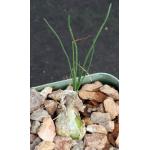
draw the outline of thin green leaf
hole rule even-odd
[[[85,76],[85,75],[81,76],[80,77],[78,83],[77,89],[79,89],[83,80],[84,80]],[[78,65],[81,69],[82,70],[88,75],[89,75],[88,71],[79,64]]]
[[[94,39],[90,48],[91,49],[89,49],[84,61],[83,67],[85,67],[89,58],[94,47],[98,38],[100,35],[107,21],[111,10],[112,4],[110,3],[106,16],[104,20],[97,33]],[[89,65],[88,68],[90,67]]]
[[[90,68],[90,67],[92,63],[93,58],[95,50],[95,47],[93,47],[92,53],[90,58],[87,70],[88,73]]]
[[[69,66],[71,72],[71,65],[69,57],[67,53],[61,40],[59,36],[53,28],[44,17],[45,24],[46,23],[47,24],[50,30],[51,32],[52,30],[52,32],[56,37],[57,38],[64,53],[67,59]]]
[[[65,54],[68,61],[69,66],[71,74],[72,82],[73,87],[75,91],[78,91],[84,79],[86,74],[88,74],[93,58],[95,50],[95,46],[98,39],[101,34],[102,31],[108,19],[112,5],[113,4],[110,4],[105,18],[96,35],[94,39],[93,40],[92,44],[87,53],[82,67],[79,62],[78,49],[77,43],[74,36],[71,26],[71,22],[70,15],[68,15],[68,26],[69,30],[72,40],[72,65],[71,63],[68,55],[60,38],[53,28],[52,27],[44,17],[44,20],[49,28],[57,38]]]
[[[76,75],[78,71],[78,47],[73,33],[71,25],[71,18],[69,14],[68,16],[68,28],[72,39],[72,43],[75,49],[75,63]]]
[[[75,50],[74,45],[72,41],[72,64],[73,76],[72,81],[73,79],[73,88],[76,89],[76,75],[75,62],[75,57],[74,50],[75,52],[74,48]]]

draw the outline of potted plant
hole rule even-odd
[[[107,149],[111,148],[110,143],[114,146],[116,146],[118,141],[118,132],[115,138],[116,143],[110,139],[115,137],[111,134],[115,128],[115,121],[118,125],[118,102],[119,98],[118,95],[119,82],[117,78],[112,75],[105,73],[88,74],[95,50],[95,45],[108,19],[110,13],[111,7],[111,3],[105,18],[96,35],[93,40],[92,44],[87,53],[84,61],[83,65],[80,64],[79,57],[79,53],[78,49],[77,40],[74,35],[71,26],[71,19],[68,14],[68,27],[72,40],[72,59],[70,59],[62,42],[59,36],[53,28],[44,17],[44,20],[50,30],[57,38],[62,49],[67,59],[70,71],[71,79],[46,84],[35,87],[32,88],[31,95],[31,118],[32,122],[31,129],[32,133],[37,135],[44,141],[38,140],[40,144],[35,147],[35,143],[31,145],[38,150],[42,150],[42,148],[46,148],[44,150],[54,149],[58,150],[79,149],[88,149],[92,148],[99,149]],[[112,105],[114,110],[113,111],[110,105]],[[76,141],[74,145],[72,141]],[[92,142],[96,142],[93,145]]]

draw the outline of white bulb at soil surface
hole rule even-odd
[[[80,117],[79,111],[75,108],[75,102],[78,96],[77,92],[68,90],[66,90],[65,89],[64,94],[61,100],[61,105],[63,109],[62,112],[60,112],[57,118],[55,123],[56,125],[56,130],[58,135],[64,136],[68,136],[72,138],[73,139],[77,139],[79,140],[83,138],[85,134],[86,130],[85,131],[85,126]]]

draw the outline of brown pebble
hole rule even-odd
[[[111,97],[116,100],[119,100],[119,92],[115,89],[112,87],[108,85],[103,85],[105,86],[100,87],[100,91]]]
[[[71,138],[70,137],[56,136],[54,140],[55,146],[55,150],[70,150],[72,146],[72,142],[73,142]]]
[[[35,134],[30,133],[30,145],[37,137],[37,135]]]
[[[47,111],[50,115],[52,115],[56,112],[57,106],[57,102],[52,100],[45,100],[44,105]]]
[[[81,90],[88,91],[99,91],[99,88],[103,86],[103,84],[101,82],[97,81],[96,82],[89,84],[84,84],[81,88]]]
[[[34,150],[54,150],[55,144],[53,142],[47,141],[41,141],[43,142],[39,143],[40,144],[36,146]]]
[[[119,124],[117,123],[115,123],[115,127],[112,133],[113,136],[115,140],[117,139],[119,132]]]
[[[107,136],[103,134],[95,133],[91,133],[93,134],[86,134],[84,138],[84,142],[86,147],[91,147],[97,149],[95,150],[99,149],[97,150],[102,149],[103,149],[107,143],[108,141],[107,140]]]
[[[41,94],[34,89],[31,89],[30,94],[30,112],[32,112],[37,109],[41,107],[40,106],[44,103],[45,98],[41,95],[39,95]]]
[[[41,139],[45,141],[51,141],[52,142],[56,134],[55,127],[53,120],[52,121],[51,117],[45,117],[43,120],[43,122],[39,129],[38,134]]]
[[[89,117],[85,117],[84,119],[83,117],[83,120],[86,126],[89,125],[93,124],[93,123]]]
[[[115,140],[112,134],[110,132],[107,136],[109,142],[114,146],[116,146]]]
[[[86,100],[91,100],[92,101],[93,100],[97,102],[103,102],[106,97],[106,95],[101,92],[91,92],[80,90],[79,93],[80,98]]]

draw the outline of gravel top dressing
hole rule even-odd
[[[73,90],[73,87],[69,85],[66,89],[62,89],[54,90],[50,87],[46,87],[41,91],[39,92],[34,89],[31,89],[30,110],[30,120],[31,124],[30,129],[30,144],[31,150],[119,150],[119,95],[118,91],[114,88],[106,84],[103,84],[99,81],[95,81],[95,82],[87,84],[82,85],[78,92]]]

